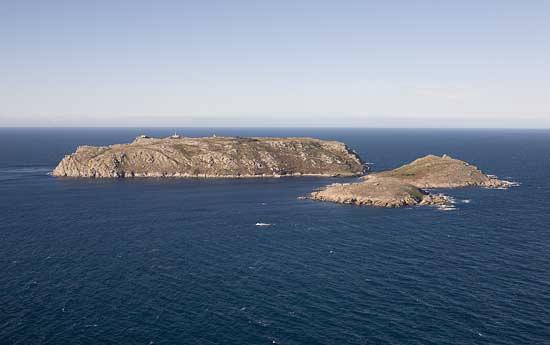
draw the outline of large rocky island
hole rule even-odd
[[[474,186],[488,188],[509,188],[513,183],[495,178],[485,174],[476,167],[465,162],[446,155],[440,156],[428,155],[396,169],[370,174],[363,177],[363,181],[357,183],[333,184],[310,194],[312,200],[329,201],[339,203],[385,207],[397,207],[419,205],[446,205],[450,204],[450,198],[440,194],[433,194],[426,190],[432,188],[452,188]]]
[[[55,176],[99,178],[146,177],[222,177],[229,178],[252,177],[272,177],[302,175],[321,176],[359,176],[364,172],[364,166],[358,155],[341,142],[320,140],[312,138],[286,138],[204,137],[200,138],[173,136],[166,138],[151,138],[143,135],[135,139],[132,143],[98,147],[94,146],[79,146],[75,153],[65,156],[52,173]]]

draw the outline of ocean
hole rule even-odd
[[[550,130],[483,130],[187,128],[175,129],[179,135],[307,136],[344,141],[377,171],[396,167],[428,153],[450,155],[476,165],[485,172],[522,184],[505,191],[473,188],[442,191],[456,199],[455,210],[446,211],[430,207],[383,209],[298,200],[314,189],[330,183],[357,179],[299,177],[232,180],[228,179],[135,179],[105,180],[58,178],[47,175],[62,157],[82,145],[103,145],[128,142],[138,135],[166,136],[174,133],[174,128],[115,128],[25,129],[5,128],[0,130],[0,344],[433,344],[550,344]],[[257,222],[273,224],[267,227],[254,226]]]

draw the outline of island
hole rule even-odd
[[[131,143],[106,146],[81,146],[73,153],[64,157],[52,172],[53,176],[99,178],[160,177],[240,178],[249,177],[314,176],[361,176],[366,168],[359,156],[344,143],[303,137],[298,138],[288,137],[282,138],[272,137],[227,137],[215,136],[198,138],[175,135],[165,138],[153,138],[142,134]]]
[[[513,186],[512,182],[501,180],[483,173],[476,167],[465,162],[446,155],[441,156],[429,155],[395,169],[371,174],[362,177],[363,181],[355,183],[340,183],[332,184],[310,194],[309,199],[334,202],[338,203],[384,207],[398,207],[420,205],[437,205],[444,206],[451,204],[451,199],[445,195],[431,193],[425,189],[438,188],[454,188],[472,186],[503,189]]]
[[[342,142],[303,137],[184,137],[176,135],[157,139],[142,134],[131,143],[106,146],[81,146],[73,153],[64,157],[52,172],[54,176],[96,178],[173,177],[218,178],[272,177],[293,176],[361,177],[357,183],[333,183],[311,193],[307,198],[320,201],[381,207],[395,207],[433,205],[444,207],[449,206],[453,199],[440,193],[434,193],[429,189],[468,187],[496,188],[503,189],[511,187],[514,183],[485,174],[475,166],[461,160],[447,156],[427,155],[395,169],[363,175],[368,169],[358,154]]]

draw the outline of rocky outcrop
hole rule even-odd
[[[311,193],[310,198],[314,200],[325,201],[348,204],[365,205],[384,207],[398,207],[420,205],[437,205],[442,206],[450,204],[450,198],[440,194],[432,194],[424,189],[431,188],[453,188],[471,186],[477,186],[489,188],[507,188],[515,184],[514,183],[497,179],[482,173],[478,168],[463,161],[452,158],[446,155],[440,157],[432,155],[428,155],[396,169],[367,175],[362,182],[347,184],[332,184],[318,191]]]
[[[397,180],[388,178],[378,181],[366,181],[358,183],[338,184],[333,184],[326,187],[321,190],[311,193],[310,198],[314,200],[325,201],[347,204],[363,205],[381,207],[399,207],[419,205],[444,205],[448,203],[448,198],[442,195],[435,194],[431,194],[421,189],[409,184],[403,183]]]
[[[327,141],[311,138],[266,138],[214,137],[195,138],[174,136],[167,138],[150,138],[146,136],[141,136],[129,144],[122,144],[103,147],[81,146],[73,154],[65,156],[52,173],[55,176],[103,178],[124,177],[225,177],[229,178],[250,177],[274,177],[300,175],[323,176],[357,176],[363,174],[364,166],[358,155],[341,142]]]

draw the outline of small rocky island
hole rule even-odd
[[[433,194],[425,190],[432,188],[454,188],[472,186],[488,188],[507,188],[515,184],[511,182],[500,180],[484,174],[476,167],[465,162],[446,155],[441,156],[428,155],[396,169],[367,175],[359,183],[332,184],[318,191],[311,193],[310,198],[314,200],[327,201],[339,203],[385,207],[398,207],[418,205],[447,205],[451,202],[449,197],[439,194]]]
[[[173,136],[165,138],[153,138],[143,135],[135,139],[132,143],[98,147],[94,146],[79,146],[75,153],[65,156],[51,174],[56,176],[99,178],[148,177],[194,177],[211,178],[273,177],[306,175],[311,176],[361,176],[364,171],[364,166],[358,155],[341,142],[320,140],[312,138],[226,137],[204,137],[200,138]]]

